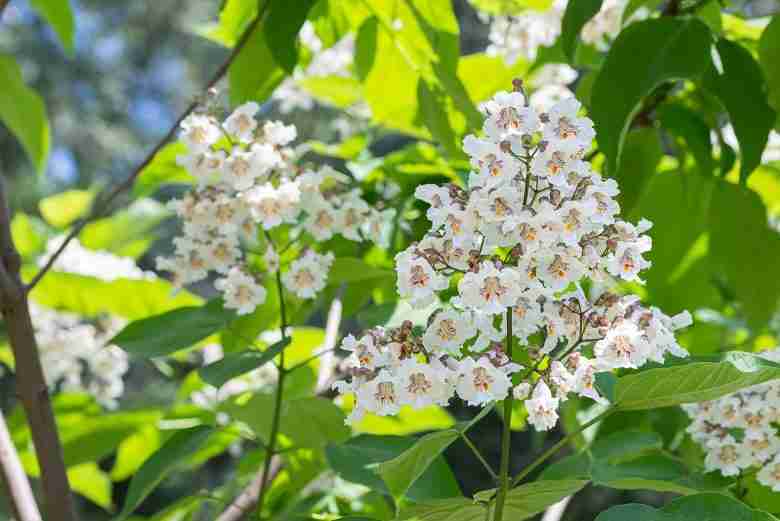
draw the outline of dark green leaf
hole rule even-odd
[[[44,171],[49,154],[50,142],[50,133],[48,120],[44,103],[42,99],[34,90],[27,87],[23,80],[20,68],[12,56],[0,55],[0,112],[0,120],[21,143],[35,168],[40,174]]]
[[[400,519],[406,519],[416,521],[484,521],[486,518],[487,508],[483,505],[466,498],[453,498],[428,501],[417,503],[402,511]]]
[[[585,480],[547,480],[524,484],[510,490],[506,497],[504,518],[515,521],[520,521],[528,519],[545,510],[550,506],[571,495],[576,493],[589,483]]]
[[[776,112],[780,113],[780,14],[776,14],[762,33],[759,43],[759,57],[768,88],[769,104],[774,108]]]
[[[745,187],[721,182],[713,193],[710,211],[710,255],[723,271],[731,288],[735,292],[750,325],[759,329],[770,320],[780,298],[780,279],[776,272],[776,263],[769,259],[780,259],[780,236],[767,225],[766,209],[758,194]]]
[[[229,380],[256,369],[262,366],[270,361],[284,349],[291,341],[290,337],[275,343],[263,351],[246,351],[235,353],[229,353],[223,359],[208,365],[198,370],[198,372],[202,380],[216,387],[220,387]]]
[[[747,49],[738,44],[725,39],[720,39],[716,46],[723,68],[722,75],[711,63],[703,76],[704,86],[721,100],[729,115],[740,149],[740,181],[745,182],[750,174],[761,163],[761,157],[777,115],[768,103],[766,97],[766,86],[760,66]]]
[[[59,38],[61,43],[68,54],[72,56],[74,48],[74,31],[75,27],[74,16],[70,5],[69,0],[30,0],[30,5],[40,13],[52,27]]]
[[[720,521],[777,521],[774,517],[767,513],[752,509],[738,500],[723,494],[706,493],[694,495],[675,499],[664,507],[662,511],[671,515],[677,520]]]
[[[440,86],[434,83],[430,83],[421,78],[418,82],[417,95],[420,111],[426,126],[436,141],[443,146],[448,155],[455,157],[462,155],[460,139],[453,128],[449,119],[446,94]]]
[[[711,400],[749,386],[780,378],[780,365],[753,354],[745,352],[733,351],[717,356],[686,359],[667,366],[643,370],[636,373],[618,378],[615,390],[616,405],[623,410],[638,410]]]
[[[613,507],[597,516],[596,521],[681,521],[674,517],[664,513],[650,506],[639,504],[626,504]]]
[[[276,62],[289,74],[293,71],[298,62],[298,34],[307,17],[309,11],[317,0],[298,0],[292,3],[286,0],[266,0],[270,4],[266,7],[267,14],[263,24],[266,44]]]
[[[600,150],[607,156],[608,172],[614,172],[620,162],[624,140],[633,119],[641,106],[642,100],[663,82],[685,78],[692,79],[700,76],[710,60],[710,32],[706,25],[697,19],[689,17],[664,17],[633,23],[620,33],[610,50],[595,82],[591,99],[591,114],[596,126]]]
[[[456,430],[445,430],[428,434],[417,440],[412,447],[393,459],[380,464],[375,468],[386,484],[392,496],[398,500],[403,497],[414,483],[440,455],[448,447],[460,436]]]
[[[613,176],[617,181],[620,187],[620,192],[618,200],[622,211],[628,213],[635,207],[645,187],[655,173],[657,167],[663,156],[663,152],[658,131],[653,127],[634,129],[627,134],[624,146],[624,151],[617,171]]]
[[[663,442],[659,434],[651,431],[627,430],[616,432],[595,441],[591,450],[592,455],[595,460],[602,460],[608,463],[618,463],[627,459],[632,459],[646,452],[652,451],[656,451],[662,448]]]
[[[374,490],[384,493],[389,493],[386,485],[377,473],[370,467],[374,464],[390,460],[400,455],[415,444],[413,438],[397,436],[381,436],[364,434],[351,439],[343,444],[338,445],[330,444],[326,449],[326,457],[331,468],[347,481],[362,484]],[[450,469],[443,457],[439,456],[411,486],[406,495],[410,500],[417,501],[455,497],[460,495],[460,490]]]
[[[586,450],[577,454],[570,455],[555,462],[546,467],[539,477],[539,480],[585,479],[590,479],[590,474],[591,458]]]
[[[119,516],[119,520],[125,520],[155,488],[172,472],[183,464],[187,458],[196,452],[206,441],[213,431],[211,427],[199,426],[189,429],[181,430],[175,434],[157,451],[145,462],[134,476],[130,484],[122,511]]]
[[[570,0],[567,5],[562,21],[561,38],[564,51],[571,61],[573,61],[579,35],[580,32],[589,20],[598,13],[601,8],[603,0]]]
[[[191,346],[203,339],[225,328],[235,315],[233,311],[223,308],[221,300],[213,300],[203,306],[179,308],[162,314],[131,322],[110,341],[134,355],[148,358],[167,355]]]

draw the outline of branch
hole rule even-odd
[[[21,401],[27,417],[40,469],[47,521],[76,521],[76,516],[59,437],[46,382],[40,360],[25,289],[20,277],[21,259],[14,245],[10,227],[11,222],[4,182],[0,175],[0,306],[10,344],[16,364],[16,381],[17,393]]]
[[[0,467],[9,495],[16,518],[20,521],[42,521],[40,513],[28,479],[22,467],[18,453],[12,441],[5,422],[4,416],[0,412]]]
[[[174,138],[181,122],[199,106],[199,101],[193,101],[172,125],[168,132],[147,155],[125,180],[104,195],[97,197],[90,213],[76,224],[59,247],[51,256],[26,287],[27,292],[33,289],[41,279],[50,269],[72,240],[77,237],[87,224],[103,215],[108,211],[111,204],[116,198],[133,185],[136,179],[153,160],[156,154],[170,141]],[[247,28],[244,32],[228,57],[211,78],[204,90],[207,91],[215,86],[227,72],[231,64],[246,44],[250,36],[259,23],[265,12],[264,8]]]

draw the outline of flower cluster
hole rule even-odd
[[[561,33],[562,20],[569,0],[556,0],[548,10],[542,11],[528,9],[514,16],[504,15],[492,17],[489,34],[490,44],[487,50],[490,54],[503,56],[509,65],[521,58],[532,61],[536,58],[540,47],[551,47]],[[623,14],[629,0],[606,0],[602,5],[600,11],[582,28],[581,37],[585,43],[595,46],[601,50],[605,50],[607,43],[619,33],[623,20]],[[646,16],[646,10],[640,9],[631,17],[634,19]]]
[[[682,406],[692,421],[686,432],[706,451],[705,466],[708,471],[718,471],[725,476],[735,476],[750,468],[758,469],[757,478],[759,482],[780,493],[780,436],[776,425],[780,422],[780,382],[773,381],[744,389],[716,400]],[[762,354],[765,358],[780,362],[780,348]]]
[[[688,312],[671,318],[656,308],[643,307],[636,296],[620,296],[605,289],[612,279],[640,282],[639,272],[650,265],[644,257],[652,243],[644,233],[651,225],[646,220],[634,225],[618,219],[617,184],[593,171],[584,157],[594,137],[592,121],[580,114],[580,104],[573,98],[562,100],[545,113],[533,110],[518,81],[514,92],[501,92],[481,107],[485,117],[482,137],[468,135],[463,142],[473,168],[466,187],[427,185],[417,187],[416,196],[429,205],[427,216],[433,226],[423,239],[396,256],[398,294],[416,308],[436,303],[444,290],[457,292],[429,318],[426,331],[418,332],[409,324],[392,331],[374,330],[358,339],[348,336],[341,347],[349,351],[352,380],[336,384],[341,392],[352,392],[358,397],[352,420],[364,413],[395,414],[403,403],[416,407],[446,403],[455,394],[474,406],[513,396],[525,401],[529,422],[541,431],[552,428],[558,420],[557,406],[571,393],[602,401],[595,385],[595,373],[620,368],[637,368],[650,361],[663,362],[665,355],[687,356],[675,339],[674,330],[691,324]],[[510,334],[534,365],[523,369],[507,354],[503,342]],[[521,384],[513,387],[512,374],[521,373]],[[588,295],[582,288],[586,280],[592,287]]]
[[[78,239],[74,237],[53,264],[52,268],[56,271],[71,273],[97,278],[104,281],[109,282],[119,279],[151,279],[155,278],[154,272],[143,271],[132,258],[115,255],[109,252],[89,249],[83,246]],[[43,266],[55,253],[61,246],[66,237],[65,235],[58,235],[48,240],[45,254],[40,256],[38,260],[39,266]]]
[[[62,390],[72,392],[83,392],[92,395],[99,403],[108,408],[116,408],[118,398],[124,393],[123,377],[129,367],[127,354],[119,347],[106,344],[123,327],[123,322],[117,319],[108,319],[91,323],[74,314],[52,310],[30,302],[31,317],[43,368],[48,385],[53,388],[59,386]]]
[[[378,210],[367,203],[350,178],[328,167],[317,170],[300,170],[293,165],[294,153],[289,146],[296,137],[296,128],[272,121],[261,125],[255,117],[259,110],[257,103],[250,102],[239,107],[223,121],[207,113],[199,112],[189,116],[182,123],[181,139],[188,146],[188,153],[177,160],[198,180],[198,187],[180,199],[172,201],[171,205],[183,222],[183,235],[174,239],[174,256],[157,260],[158,269],[171,272],[178,287],[204,279],[213,271],[219,274],[214,286],[222,293],[226,307],[236,309],[239,314],[250,313],[265,301],[267,291],[248,267],[241,245],[256,242],[261,231],[264,238],[265,250],[262,254],[267,273],[274,274],[280,269],[280,255],[269,232],[286,225],[290,243],[307,238],[319,243],[339,234],[352,241],[371,240],[380,244],[387,241],[393,218],[393,210]],[[301,298],[310,299],[324,288],[333,257],[308,248],[281,277],[287,290]]]

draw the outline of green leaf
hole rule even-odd
[[[712,154],[712,145],[710,137],[710,129],[707,124],[698,113],[679,103],[666,104],[659,108],[659,118],[663,129],[669,132],[682,143],[678,148],[682,155],[689,150],[695,159],[700,174],[706,177],[712,175],[715,166]]]
[[[687,521],[691,520],[704,521],[776,521],[775,517],[765,512],[752,509],[738,500],[723,494],[705,493],[687,496],[675,499],[659,510],[645,505],[631,504],[613,507],[597,516],[596,521]]]
[[[184,307],[132,322],[124,328],[110,341],[132,354],[148,358],[167,355],[191,346],[203,339],[225,328],[235,315],[233,311],[223,308],[221,300],[217,299],[199,307]]]
[[[154,425],[146,425],[131,435],[126,438],[120,443],[116,452],[115,460],[110,475],[112,480],[117,481],[123,481],[131,477],[141,466],[162,444],[164,440],[161,431]]]
[[[624,150],[618,169],[613,176],[620,186],[620,193],[618,199],[622,211],[628,213],[635,207],[645,187],[654,175],[663,155],[659,133],[655,128],[649,127],[632,130],[627,134],[624,146]]]
[[[641,410],[711,400],[749,386],[780,378],[780,365],[753,354],[745,352],[733,351],[717,356],[686,359],[666,366],[644,370],[618,378],[615,390],[616,404],[622,410]]]
[[[381,436],[364,434],[353,438],[342,444],[331,444],[326,447],[326,456],[329,466],[345,480],[361,484],[381,493],[389,493],[388,487],[372,467],[376,464],[391,460],[413,446],[415,439],[397,436]],[[438,456],[408,490],[405,496],[414,501],[421,501],[459,496],[461,493],[453,474],[443,457]]]
[[[226,0],[220,13],[219,18],[219,23],[214,26],[210,26],[200,31],[203,36],[219,43],[227,47],[234,47],[244,30],[257,15],[258,2],[242,0]]]
[[[599,149],[607,156],[608,172],[614,172],[620,162],[624,140],[634,116],[639,110],[643,99],[663,82],[685,78],[692,79],[700,76],[710,60],[710,32],[706,25],[697,19],[689,17],[665,17],[633,23],[623,30],[613,44],[595,81],[591,101],[591,115],[595,123],[598,134]]]
[[[531,9],[541,11],[545,11],[552,6],[552,0],[470,0],[470,3],[476,8],[487,13],[494,15],[516,15],[527,9]]]
[[[266,100],[287,75],[280,64],[276,61],[272,52],[269,48],[264,35],[266,23],[262,22],[255,27],[244,46],[233,61],[228,71],[231,104],[236,105],[249,101],[261,102]]]
[[[153,230],[165,219],[171,214],[163,204],[151,199],[141,199],[135,201],[126,209],[115,213],[110,217],[96,220],[85,226],[80,235],[80,241],[85,247],[95,250],[108,251],[121,256],[138,257],[147,250],[154,238]]]
[[[206,442],[213,431],[212,427],[202,426],[181,430],[175,434],[157,451],[145,462],[134,476],[129,486],[123,509],[118,519],[124,521],[141,503],[168,475],[179,467]]]
[[[307,17],[309,11],[317,0],[298,0],[292,3],[285,0],[265,0],[270,3],[266,6],[267,12],[263,25],[266,44],[276,62],[289,74],[293,71],[298,62],[298,34]]]
[[[349,438],[350,430],[344,423],[345,417],[342,411],[330,400],[320,397],[308,397],[284,400],[281,408],[279,432],[282,446],[321,448],[329,443],[341,443]],[[275,402],[275,395],[257,394],[245,403],[239,405],[234,403],[226,405],[225,409],[232,417],[249,425],[258,437],[268,443],[271,430],[272,418]]]
[[[422,502],[411,505],[409,508],[403,511],[400,519],[407,519],[417,521],[483,521],[486,519],[487,509],[484,505],[476,503],[472,500],[465,498],[454,498]]]
[[[623,430],[611,434],[595,441],[591,450],[592,455],[595,460],[600,460],[610,463],[618,463],[627,459],[634,458],[644,453],[652,451],[657,451],[663,447],[663,441],[658,433],[650,431],[628,430]]]
[[[773,263],[766,260],[780,258],[780,235],[768,226],[765,206],[757,194],[745,187],[721,182],[714,191],[710,208],[710,244],[711,256],[724,272],[729,285],[735,293],[751,327],[760,328],[770,320],[780,298],[780,280],[777,276]]]
[[[262,366],[273,359],[277,355],[292,341],[289,337],[283,340],[275,343],[262,352],[258,351],[245,351],[237,353],[229,353],[223,359],[208,365],[198,370],[198,372],[202,380],[216,387],[220,387],[229,380],[254,370]]]
[[[426,435],[418,440],[412,447],[393,459],[380,464],[375,468],[387,485],[392,496],[398,500],[404,496],[414,482],[419,479],[440,454],[460,436],[456,430],[445,430]]]
[[[17,250],[24,261],[28,261],[45,250],[47,239],[49,235],[46,224],[39,219],[21,212],[16,212],[11,223],[11,234]]]
[[[54,271],[50,271],[40,280],[31,293],[31,297],[38,303],[48,307],[70,311],[90,317],[110,313],[129,320],[133,320],[151,316],[184,306],[200,305],[201,299],[184,290],[172,295],[174,288],[170,283],[162,279],[117,279],[109,282],[94,277]],[[39,269],[34,266],[24,266],[22,270],[22,280],[29,281]]]
[[[777,115],[768,103],[766,97],[766,84],[760,67],[748,50],[738,44],[722,38],[717,43],[716,48],[723,66],[723,74],[719,73],[713,64],[710,64],[703,77],[703,85],[720,99],[727,111],[740,147],[740,180],[744,183],[761,161],[761,157]]]
[[[333,75],[328,76],[311,76],[305,77],[298,81],[298,84],[311,95],[317,99],[333,105],[339,108],[345,108],[350,106],[361,100],[361,92],[362,86],[355,78]]]
[[[59,228],[65,228],[89,212],[95,193],[85,190],[69,190],[45,198],[40,200],[38,204],[39,212],[49,225]]]
[[[743,479],[743,483],[746,491],[745,502],[751,506],[774,514],[780,513],[780,492],[775,492],[769,487],[760,483],[757,479],[755,475]]]
[[[514,521],[521,521],[532,517],[568,496],[575,494],[589,483],[585,480],[548,480],[524,484],[510,490],[507,495],[504,510],[505,519],[510,519]]]
[[[21,143],[31,161],[38,172],[43,173],[48,159],[50,144],[50,130],[45,106],[43,100],[34,90],[27,87],[23,80],[20,68],[12,56],[0,55],[0,119]]]
[[[547,466],[537,479],[542,480],[582,479],[590,479],[591,458],[586,450],[563,458]]]
[[[485,53],[474,53],[460,58],[458,62],[457,74],[472,101],[481,102],[489,99],[498,91],[511,89],[513,79],[526,77],[530,65],[520,58],[509,67],[501,56],[490,56]]]
[[[101,470],[96,463],[85,463],[74,467],[70,467],[67,471],[68,480],[73,490],[84,497],[106,510],[111,511],[113,507],[112,498],[112,484],[107,474]]]
[[[141,172],[133,185],[132,192],[136,198],[154,195],[161,186],[169,184],[176,184],[193,185],[195,180],[186,169],[176,163],[176,157],[187,154],[187,146],[183,143],[178,141],[166,145],[156,153],[152,160]]]
[[[438,84],[426,81],[421,78],[417,84],[417,97],[422,118],[435,141],[442,145],[448,155],[455,157],[462,156],[461,141],[455,131],[449,117],[447,94]]]
[[[767,84],[768,90],[769,104],[773,107],[776,112],[780,113],[780,14],[773,16],[768,26],[764,29],[759,42],[759,58]]]
[[[279,303],[277,291],[268,291],[266,301],[253,312],[246,315],[239,316],[229,324],[228,328],[223,331],[220,336],[220,341],[225,352],[234,352],[243,351],[250,347],[261,333],[276,326],[279,321]]]
[[[621,19],[621,24],[625,25],[632,15],[637,12],[640,8],[645,7],[650,11],[655,10],[662,2],[662,0],[629,0],[623,12]]]
[[[395,273],[391,270],[371,266],[360,259],[351,257],[341,257],[335,259],[328,274],[328,281],[330,285],[343,283],[358,282],[375,279],[395,278]]]
[[[617,463],[606,460],[594,460],[591,470],[591,477],[594,484],[622,490],[652,490],[662,492],[672,492],[680,494],[692,494],[708,491],[724,491],[730,485],[731,481],[716,474],[702,474],[690,471],[682,462],[660,453],[653,453]]]
[[[41,15],[52,27],[59,38],[61,43],[69,56],[73,56],[74,46],[74,33],[75,25],[74,16],[70,4],[68,0],[30,0],[30,5],[41,14]]]
[[[570,0],[567,5],[562,21],[561,38],[564,51],[571,61],[573,61],[576,48],[580,32],[587,22],[597,14],[601,8],[603,0]]]

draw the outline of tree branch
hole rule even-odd
[[[193,101],[172,125],[168,132],[147,155],[125,180],[104,195],[96,198],[89,214],[78,222],[69,233],[59,247],[50,257],[26,287],[27,292],[33,289],[41,279],[50,269],[72,240],[77,237],[87,224],[107,213],[111,205],[119,195],[130,188],[141,173],[153,160],[156,154],[170,141],[174,138],[181,122],[199,106],[199,101]],[[228,57],[211,78],[204,90],[207,91],[214,87],[224,76],[232,63],[246,44],[249,38],[259,23],[264,14],[264,9],[250,24],[244,32]]]
[[[267,480],[264,472],[258,472],[254,479],[250,483],[235,499],[220,516],[216,518],[216,521],[238,521],[243,518],[245,514],[254,508],[257,504],[261,491],[264,487],[269,485],[275,478],[281,470],[281,458],[278,456],[273,456],[270,460]]]
[[[7,428],[4,416],[0,412],[0,470],[7,488],[15,516],[18,521],[42,521],[40,513],[28,479],[23,469],[17,452]]]
[[[76,521],[75,512],[58,433],[45,378],[38,354],[38,350],[31,319],[25,287],[20,278],[21,259],[14,245],[10,227],[11,218],[3,179],[0,175],[0,305],[16,367],[16,388],[27,417],[39,465],[48,521]]]

